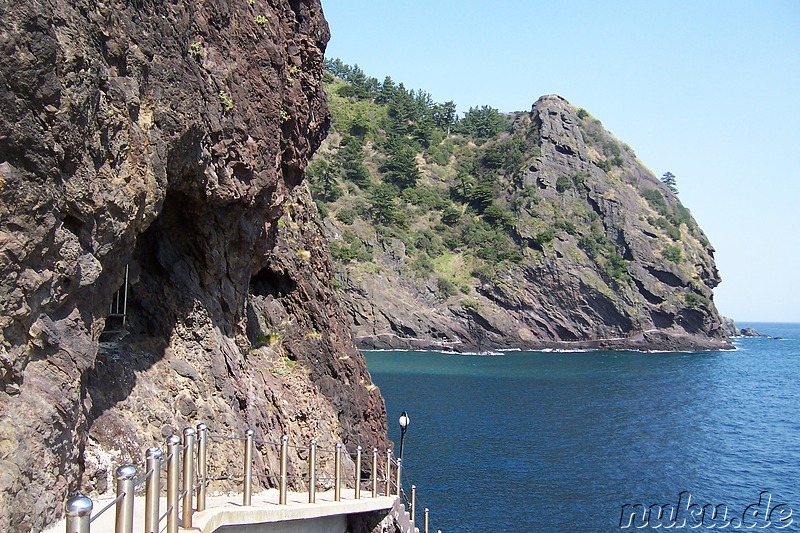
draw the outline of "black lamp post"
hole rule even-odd
[[[401,430],[401,437],[399,457],[402,461],[403,455],[403,450],[405,433],[410,422],[410,418],[405,410],[403,411],[399,418],[399,423]]]

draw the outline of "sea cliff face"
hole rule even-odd
[[[316,436],[322,446],[387,446],[383,402],[351,340],[349,318],[341,311],[331,285],[331,265],[302,180],[305,164],[328,130],[328,115],[320,81],[328,29],[318,0],[238,2],[104,2],[44,0],[0,7],[0,402],[0,531],[37,531],[60,516],[66,497],[75,490],[102,490],[114,465],[124,461],[141,462],[141,452],[187,425],[205,421],[216,434],[242,433],[248,426],[264,439],[277,440],[284,432],[298,445]],[[127,265],[128,304],[125,330],[106,320],[113,295],[123,284]],[[240,462],[241,450],[232,444],[210,468],[224,473]],[[264,446],[256,455],[257,467],[277,465],[277,451]]]

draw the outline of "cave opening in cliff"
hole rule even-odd
[[[126,326],[128,299],[129,271],[128,265],[126,265],[122,285],[113,295],[106,318],[104,329],[101,337],[101,341],[105,337],[125,332]]]
[[[287,273],[276,271],[267,266],[263,268],[250,278],[250,291],[253,295],[266,297],[271,296],[278,298],[283,297],[292,292],[296,289],[296,282]]]

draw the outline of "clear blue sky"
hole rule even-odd
[[[357,65],[382,81],[387,74],[410,89],[425,89],[439,102],[454,100],[460,113],[472,106],[490,105],[504,111],[528,110],[539,96],[556,92],[601,120],[607,129],[633,148],[642,162],[658,176],[669,170],[676,175],[681,200],[690,209],[714,246],[723,282],[714,292],[719,312],[740,321],[800,321],[800,1],[650,1],[506,0],[499,2],[465,0],[321,0],[332,34],[326,57]]]

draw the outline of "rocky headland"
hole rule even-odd
[[[485,109],[470,110],[465,119],[424,140],[424,112],[417,120],[417,129],[400,136],[393,118],[402,107],[389,100],[388,110],[368,107],[356,97],[362,73],[334,64],[352,80],[353,91],[339,79],[328,86],[334,117],[334,134],[327,139],[312,166],[321,165],[312,184],[324,215],[327,232],[337,263],[337,279],[361,349],[411,349],[477,352],[511,349],[717,350],[733,348],[713,300],[713,289],[720,281],[711,244],[672,188],[646,168],[629,147],[612,136],[593,116],[557,95],[541,96],[529,112],[511,113],[507,127],[496,127],[496,134],[479,137],[460,126],[472,115],[491,116]],[[417,177],[397,181],[398,144],[416,153]],[[372,180],[353,177],[352,137],[363,130],[363,156]],[[392,218],[380,214],[386,202],[375,193],[388,183],[395,185]],[[337,164],[341,195],[323,180]],[[357,129],[359,116],[389,116]],[[378,88],[374,102],[386,101],[385,89]],[[442,105],[428,106],[435,121]]]
[[[317,0],[166,2],[110,2],[45,0],[0,6],[0,368],[0,531],[38,531],[61,516],[66,498],[75,491],[104,490],[115,466],[129,460],[141,465],[143,450],[188,426],[204,421],[215,434],[242,434],[247,427],[267,441],[288,433],[293,444],[304,444],[315,436],[323,447],[387,447],[384,403],[352,341],[349,317],[342,311],[332,286],[332,267],[307,189],[301,184],[308,159],[327,133],[329,117],[321,84],[323,54],[330,33]],[[123,285],[128,268],[126,327],[107,318],[113,297]],[[209,465],[212,472],[225,473],[241,462],[241,446],[232,444]],[[278,450],[259,446],[256,467],[277,466]]]

